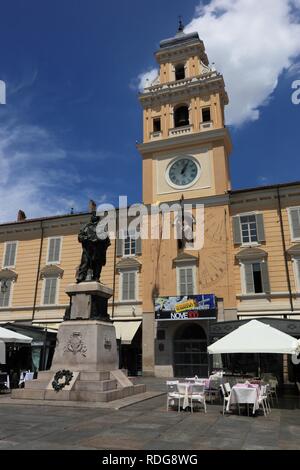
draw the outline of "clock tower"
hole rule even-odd
[[[161,41],[159,49],[155,55],[160,68],[157,78],[144,89],[139,98],[143,109],[143,143],[138,146],[143,159],[143,203],[148,204],[161,202],[178,201],[183,193],[186,200],[225,194],[230,188],[230,180],[228,160],[231,149],[230,137],[224,123],[224,108],[228,101],[223,78],[209,63],[204,46],[197,33],[184,34],[181,21],[177,33],[173,38]]]
[[[183,201],[193,206],[193,216],[197,204],[204,206],[204,225],[196,219],[192,221],[194,234],[204,233],[204,245],[200,248],[191,250],[189,246],[171,237],[167,239],[160,234],[158,239],[151,238],[143,240],[142,255],[143,355],[143,374],[171,376],[192,376],[194,369],[208,375],[208,358],[202,354],[200,364],[198,355],[188,358],[180,352],[182,348],[190,349],[191,334],[200,351],[206,351],[205,345],[209,339],[209,320],[184,320],[164,321],[162,316],[155,316],[154,303],[166,301],[169,306],[176,299],[189,300],[193,305],[193,298],[204,295],[213,296],[217,302],[218,319],[228,319],[235,306],[233,274],[228,261],[232,256],[230,245],[229,196],[228,192],[231,188],[228,159],[231,151],[231,140],[224,121],[224,108],[229,103],[223,78],[209,63],[203,42],[196,33],[185,34],[181,21],[177,33],[173,38],[162,41],[155,55],[159,68],[158,76],[153,82],[148,84],[139,97],[143,110],[143,141],[138,147],[143,160],[143,204],[166,207]],[[172,218],[170,223],[176,226],[178,219]],[[187,339],[185,345],[181,337]]]

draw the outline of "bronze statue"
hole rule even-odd
[[[100,239],[97,234],[97,225],[101,218],[97,216],[95,211],[93,211],[90,222],[83,226],[80,231],[78,236],[78,240],[82,245],[82,253],[81,262],[77,274],[77,283],[88,281],[98,281],[99,283],[102,268],[106,263],[106,250],[110,245],[110,241],[108,236],[104,239]]]

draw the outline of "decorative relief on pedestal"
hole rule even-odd
[[[111,341],[111,339],[107,337],[105,337],[104,340],[104,348],[110,350],[111,350],[112,346]]]
[[[87,347],[83,341],[82,336],[80,332],[73,332],[70,336],[69,340],[67,344],[64,349],[64,352],[72,352],[75,356],[75,354],[79,353],[84,357],[86,357]]]

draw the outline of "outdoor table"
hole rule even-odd
[[[236,384],[234,387],[233,385],[227,405],[227,411],[229,411],[231,404],[245,404],[249,405],[249,404],[253,405],[253,415],[257,409],[258,411],[259,405],[258,401],[259,397],[259,384]]]

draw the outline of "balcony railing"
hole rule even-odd
[[[183,135],[191,133],[193,129],[193,125],[189,125],[187,126],[178,127],[170,129],[169,130],[169,136],[174,137],[174,136]]]
[[[151,132],[150,135],[150,140],[156,140],[162,137],[162,131],[153,131],[155,132]]]
[[[205,130],[212,129],[213,127],[213,121],[209,121],[205,122],[201,122],[200,125],[200,130]]]

